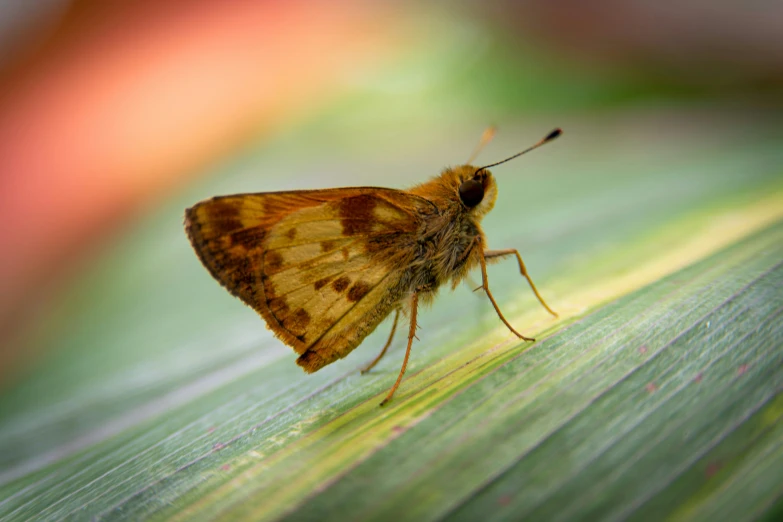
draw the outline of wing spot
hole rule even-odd
[[[299,308],[291,317],[291,328],[301,331],[305,329],[310,322],[311,318],[308,312],[302,308]]]
[[[306,329],[311,320],[311,318],[308,312],[302,308],[296,309],[296,311],[284,318],[282,322],[283,328],[295,337],[304,343],[304,337],[306,333]],[[277,317],[280,318],[279,314]]]
[[[374,210],[377,204],[377,200],[373,195],[364,194],[357,196],[343,199],[339,203],[339,213],[342,218],[341,222],[343,233],[348,236],[359,235],[365,235],[371,232],[377,219],[374,214]]]
[[[325,277],[314,282],[313,286],[316,291],[319,290],[329,283],[329,281],[333,278],[329,277]]]
[[[297,234],[297,229],[294,227],[287,229],[286,236],[289,238],[287,239],[294,240]]]
[[[274,298],[268,302],[268,306],[271,312],[279,319],[283,316],[287,315],[288,307],[287,303],[285,302],[284,298]]]
[[[265,263],[266,273],[271,273],[279,270],[282,268],[284,261],[282,256],[279,252],[271,251],[266,253],[265,259]]]
[[[343,292],[349,285],[351,281],[347,276],[342,276],[333,282],[332,285],[335,291],[339,293]]]
[[[361,299],[370,291],[371,287],[366,283],[362,281],[358,281],[351,287],[348,293],[347,297],[349,301],[355,302]]]
[[[230,235],[230,240],[232,245],[238,245],[248,249],[259,247],[263,241],[265,233],[262,227],[254,227],[252,228],[246,228],[235,232]]]
[[[241,219],[241,205],[237,202],[233,203],[217,200],[204,203],[204,223],[218,235],[227,234],[239,229],[243,227]]]
[[[274,299],[276,296],[276,290],[273,283],[272,283],[267,276],[262,276],[261,281],[262,287],[263,285],[264,294],[268,300]]]
[[[333,241],[325,240],[327,241],[322,241],[320,245],[321,247],[321,251],[324,252],[329,252],[335,249],[335,242]]]

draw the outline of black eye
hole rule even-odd
[[[475,179],[469,179],[462,183],[459,188],[459,195],[461,200],[466,207],[470,208],[474,207],[480,203],[484,196],[484,192],[483,183]]]

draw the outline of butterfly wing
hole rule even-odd
[[[405,291],[400,284],[403,270],[424,218],[436,210],[428,200],[406,192],[379,188],[351,188],[345,189],[249,194],[214,198],[200,203],[186,211],[186,231],[203,264],[222,285],[257,311],[276,335],[301,355],[296,362],[310,373],[348,354],[397,306]]]

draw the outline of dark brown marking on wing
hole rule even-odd
[[[358,301],[364,297],[371,289],[370,285],[362,281],[358,281],[352,286],[348,292],[347,299],[350,301],[354,302]]]
[[[256,292],[259,286],[260,265],[256,250],[248,249],[244,244],[234,244],[230,234],[226,235],[221,231],[233,227],[240,227],[233,232],[241,231],[241,221],[236,217],[240,214],[237,206],[221,201],[208,201],[186,210],[186,231],[199,258],[212,275],[231,293],[253,307],[259,306],[260,302]]]
[[[332,362],[321,357],[316,351],[306,351],[296,360],[297,364],[303,368],[306,372],[311,373],[316,371],[330,362]],[[328,355],[330,359],[335,359],[338,357],[333,357],[331,351]]]
[[[346,198],[339,202],[339,213],[341,217],[341,223],[344,234],[349,236],[356,235],[364,235],[369,233],[373,230],[374,222],[378,219],[374,216],[373,212],[377,204],[376,198],[372,195],[364,194],[354,197]]]
[[[230,235],[231,245],[240,245],[248,249],[256,248],[261,245],[265,236],[265,232],[263,228],[259,227],[255,227],[251,228],[246,228],[235,232]]]
[[[276,296],[276,290],[274,285],[269,279],[266,275],[262,275],[261,280],[264,289],[264,293],[267,299],[268,300],[273,300]]]
[[[321,242],[321,251],[324,252],[329,252],[335,249],[335,241],[327,240]]]
[[[342,250],[342,256],[344,261],[346,261],[349,259],[350,255],[349,249],[346,247],[345,246]]]
[[[288,229],[286,233],[286,237],[291,240],[295,239],[295,238],[297,234],[297,229],[294,227]]]
[[[342,276],[333,282],[332,285],[335,291],[339,293],[344,291],[350,284],[351,280],[346,276]]]
[[[234,256],[233,263],[233,267],[224,269],[229,273],[229,280],[235,285],[234,289],[247,300],[251,302],[255,301],[254,292],[257,286],[257,278],[251,258],[248,256]]]
[[[268,274],[273,273],[281,269],[283,265],[283,259],[281,254],[277,252],[273,251],[266,252],[265,261],[265,272]]]
[[[287,315],[289,308],[284,298],[275,298],[268,301],[268,306],[270,310],[278,319]]]
[[[287,317],[284,323],[287,329],[293,333],[303,333],[305,329],[311,320],[309,313],[301,308]]]
[[[326,277],[318,280],[314,282],[314,288],[315,290],[319,290],[329,283],[329,282],[332,278],[331,275],[330,277]]]
[[[206,221],[212,229],[219,234],[227,234],[242,228],[243,226],[240,217],[240,205],[217,200],[209,202],[204,205],[206,216]]]

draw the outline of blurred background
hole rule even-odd
[[[184,259],[196,277],[171,288],[213,284],[190,255],[164,260],[170,242],[184,248],[180,212],[195,201],[218,193],[375,184],[401,188],[437,173],[444,165],[464,162],[487,124],[499,125],[500,135],[481,157],[493,162],[535,141],[554,126],[563,126],[567,137],[545,154],[563,157],[562,167],[600,171],[611,156],[615,183],[630,171],[661,161],[661,151],[698,157],[707,171],[729,142],[773,170],[779,168],[779,157],[768,141],[777,139],[783,100],[783,3],[771,1],[739,2],[725,0],[597,1],[555,0],[448,2],[174,0],[170,1],[11,0],[0,3],[0,387],[7,392],[35,373],[63,347],[63,335],[88,354],[102,351],[68,329],[85,328],[91,340],[111,338],[115,324],[80,312],[86,298],[92,311],[108,305],[101,293],[105,285],[157,287],[162,295]],[[150,294],[134,296],[135,309],[158,309],[166,322],[190,322],[175,295],[166,301]],[[531,193],[502,194],[513,216],[513,198],[529,200]],[[113,314],[131,323],[151,318],[126,312]],[[140,227],[160,231],[134,240]],[[678,143],[677,153],[659,144]]]

